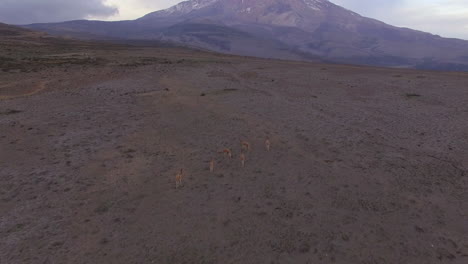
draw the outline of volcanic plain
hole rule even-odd
[[[458,263],[468,263],[468,72],[435,72],[272,60],[222,55],[181,48],[136,46],[59,40],[45,36],[31,35],[26,38],[11,36],[0,43],[0,263],[281,263]],[[244,150],[245,167],[240,166],[241,140],[250,143],[250,150]],[[184,169],[183,186],[176,188],[175,175]],[[222,155],[224,148],[232,150],[233,158]],[[269,152],[264,145],[267,139],[272,143]],[[214,172],[208,168],[214,159]]]

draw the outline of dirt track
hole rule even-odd
[[[380,263],[468,263],[468,88],[468,73],[439,73],[261,60],[198,54],[170,54],[169,61],[148,58],[168,55],[142,49],[128,62],[127,54],[113,53],[107,64],[61,67],[29,73],[0,73],[4,81],[0,85],[0,148],[0,263]],[[11,84],[22,81],[40,84],[46,80],[45,89],[33,94],[28,87],[13,89]],[[252,143],[252,149],[247,155],[246,168],[240,168],[240,139]],[[183,188],[175,189],[175,174],[182,167],[186,172]],[[235,157],[231,160],[218,153],[224,148],[232,148]],[[265,151],[264,140],[271,138],[272,151]],[[215,173],[209,173],[209,162],[216,159]],[[126,63],[116,63],[120,55]]]

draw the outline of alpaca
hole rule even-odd
[[[242,166],[243,167],[245,167],[245,163],[246,157],[244,153],[242,153],[240,154],[240,158]]]
[[[227,148],[222,151],[222,152],[226,157],[226,155],[230,158],[232,158],[232,151],[229,149]]]
[[[270,151],[271,147],[271,143],[269,139],[267,138],[265,142],[265,146],[267,151]]]
[[[176,189],[183,185],[184,170],[182,169],[181,169],[180,170],[176,175]]]
[[[209,166],[210,172],[214,172],[215,161],[216,160],[212,159],[209,164]]]
[[[250,151],[251,147],[250,143],[246,141],[242,141],[240,142],[241,146],[242,151],[243,150]]]

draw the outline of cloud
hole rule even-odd
[[[337,4],[366,16],[369,15],[373,16],[380,13],[385,13],[389,11],[389,10],[393,10],[398,8],[405,4],[406,0],[331,0],[331,2]]]
[[[151,12],[163,9],[168,8],[184,0],[107,0],[107,3],[114,5],[119,7],[120,13],[113,15],[105,20],[112,20],[135,19],[141,17]]]
[[[55,22],[78,19],[91,18],[105,18],[116,14],[118,11],[117,7],[106,4],[104,0],[0,0],[0,21],[11,24],[25,24],[43,22]]]
[[[468,39],[468,1],[464,0],[330,0],[333,2],[358,13],[362,15],[374,18],[395,26],[406,27],[436,34],[446,37],[452,37]]]
[[[454,37],[468,39],[468,4],[454,1],[446,1],[452,5],[445,5],[438,3],[421,7],[411,7],[403,8],[396,14],[400,18],[396,19],[392,19],[393,24],[400,25],[425,31],[440,35],[444,37]]]

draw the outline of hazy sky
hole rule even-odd
[[[113,20],[134,19],[142,16],[147,13],[168,7],[182,1],[180,0],[0,0],[0,22],[15,24],[23,24],[41,22],[52,22],[77,19],[92,19]],[[447,37],[455,37],[468,39],[468,0],[330,0],[333,2],[363,15],[381,20],[390,24],[418,29]]]

